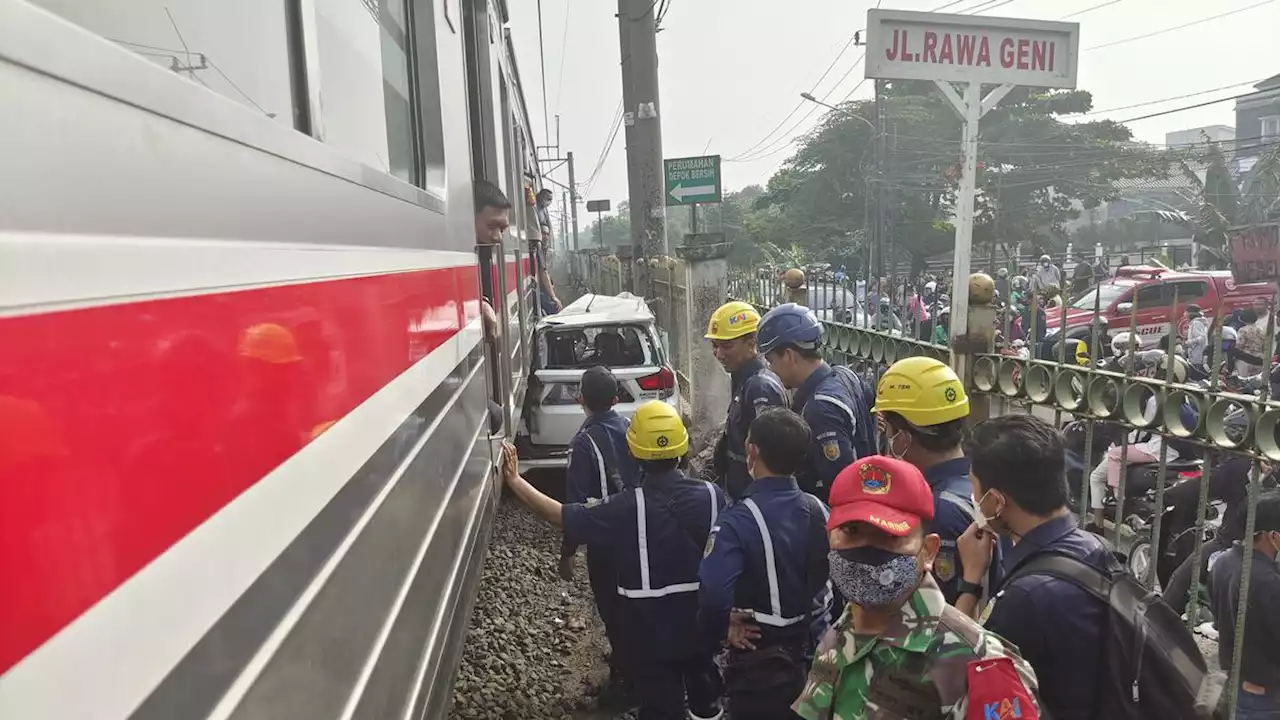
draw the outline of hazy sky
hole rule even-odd
[[[871,97],[873,82],[863,81],[862,49],[850,45],[820,85],[813,86],[857,30],[862,29],[873,2],[840,0],[673,0],[658,38],[664,157],[719,153],[726,159],[743,153],[759,142],[793,110],[805,90],[830,102]],[[1081,24],[1078,88],[1093,92],[1094,109],[1107,109],[1224,87],[1221,91],[1163,103],[1089,116],[1121,120],[1249,91],[1247,84],[1280,73],[1280,56],[1274,51],[1280,32],[1280,2],[1275,0],[1233,15],[1096,50],[1092,47],[1170,28],[1257,4],[1263,0],[1121,0],[1069,19]],[[554,135],[554,115],[561,115],[561,147],[575,152],[580,183],[589,177],[605,144],[621,95],[616,0],[542,0],[548,110]],[[809,103],[753,151],[754,159],[723,164],[726,190],[765,181],[792,152],[785,140],[801,134],[818,120],[820,110],[797,124],[815,106]],[[537,0],[508,0],[518,59],[539,144],[543,142]],[[1052,20],[1108,2],[1102,0],[963,0],[945,11]],[[1131,123],[1137,139],[1163,144],[1166,132],[1214,124],[1235,125],[1232,101]],[[587,199],[611,199],[615,207],[627,194],[624,139],[621,131]],[[931,10],[947,0],[882,0],[884,9]]]

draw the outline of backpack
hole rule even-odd
[[[1190,632],[1157,592],[1148,589],[1118,567],[1103,571],[1074,558],[1056,554],[1045,554],[1033,558],[1006,580],[1006,585],[1019,577],[1030,575],[1047,575],[1070,582],[1083,589],[1107,605],[1107,625],[1102,637],[1102,662],[1099,667],[1098,706],[1093,716],[1113,720],[1158,718],[1162,720],[1207,720],[1227,717],[1225,703],[1228,694],[1223,692],[1226,678],[1222,672],[1210,672]]]

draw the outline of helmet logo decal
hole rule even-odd
[[[731,326],[741,322],[747,322],[750,318],[750,314],[744,311],[730,317],[728,321]]]
[[[710,325],[711,333],[719,333],[719,326],[718,321],[713,320]]]
[[[666,435],[661,435],[657,438],[656,442],[659,447],[667,447],[670,442]]]
[[[868,463],[863,463],[859,469],[859,475],[864,493],[875,495],[883,495],[889,493],[891,486],[891,474],[885,470]]]
[[[955,402],[957,395],[956,390],[951,387],[947,387],[944,392],[945,397],[947,402]]]

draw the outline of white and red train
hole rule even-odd
[[[502,0],[0,0],[0,718],[7,720],[435,718],[447,705],[496,503],[488,398],[498,398],[510,426],[523,394],[530,320],[520,291],[530,272],[527,240],[538,229],[523,186],[539,174]],[[473,175],[499,183],[516,205],[498,282],[505,333],[492,383],[482,339],[472,194]]]

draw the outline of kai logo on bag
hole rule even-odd
[[[1018,673],[1013,661],[1007,657],[996,657],[968,662],[967,671],[969,703],[965,716],[966,720],[1039,720],[1040,714],[1031,694]]]

